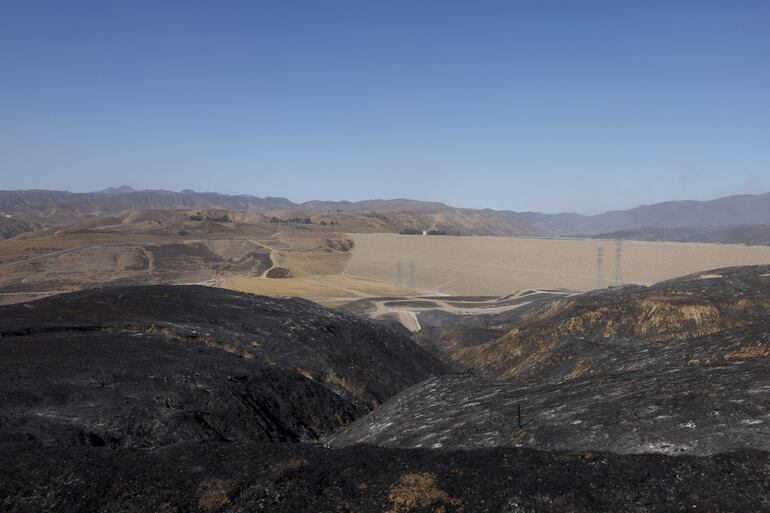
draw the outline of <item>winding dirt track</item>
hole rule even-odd
[[[423,311],[436,309],[459,315],[497,314],[522,307],[528,304],[534,299],[542,296],[571,295],[570,293],[547,291],[534,291],[515,299],[506,298],[477,301],[466,301],[467,306],[461,308],[451,303],[451,298],[441,299],[433,297],[423,297],[419,296],[402,300],[384,299],[374,299],[370,301],[376,306],[368,315],[373,318],[383,318],[394,315],[398,318],[399,322],[412,332],[420,331],[421,327],[417,314]],[[420,300],[433,305],[419,306],[410,306],[409,301]]]

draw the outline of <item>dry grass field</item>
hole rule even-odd
[[[568,240],[491,237],[414,236],[390,234],[349,234],[355,245],[345,270],[346,275],[377,280],[426,293],[457,295],[504,295],[527,289],[554,289],[591,290],[601,284],[608,286],[623,283],[650,284],[683,275],[728,266],[770,263],[770,247],[737,245],[625,241],[621,244],[603,240]],[[600,266],[598,256],[601,249],[603,256]],[[618,248],[622,251],[618,260]]]

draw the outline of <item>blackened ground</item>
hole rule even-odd
[[[89,290],[18,305],[0,307],[0,443],[24,440],[48,446],[86,445],[120,447],[149,447],[189,440],[255,440],[285,442],[316,439],[353,420],[398,391],[445,370],[445,366],[405,335],[354,315],[340,314],[304,300],[268,298],[198,286],[148,286]]]
[[[502,446],[528,447],[552,450],[600,450],[621,453],[657,453],[706,455],[745,448],[770,450],[770,368],[762,361],[755,360],[675,369],[638,371],[571,380],[555,384],[525,386],[464,375],[444,376],[430,379],[397,395],[377,410],[332,434],[326,442],[336,447],[363,443],[390,447],[459,448],[467,449]]]
[[[545,362],[540,362],[537,383],[526,380],[495,381],[464,374],[436,377],[403,391],[374,412],[335,432],[328,441],[336,446],[364,443],[395,447],[472,448],[500,446],[524,446],[542,449],[605,450],[622,453],[654,452],[703,455],[744,448],[770,450],[770,324],[766,321],[702,337],[665,343],[626,338],[578,337],[563,339]]]
[[[655,285],[590,293],[533,304],[527,311],[486,316],[491,330],[500,324],[510,331],[492,342],[466,346],[452,353],[455,360],[470,367],[467,373],[430,379],[396,395],[377,410],[336,432],[327,440],[336,447],[364,443],[393,447],[470,448],[501,446],[523,446],[541,449],[602,450],[624,453],[710,454],[745,448],[770,450],[770,324],[767,311],[770,306],[770,267],[760,266],[712,271]],[[467,337],[479,335],[484,316],[471,316]],[[505,378],[500,380],[479,379],[476,374]],[[461,319],[451,326],[463,335]]]
[[[217,512],[323,513],[327,512],[392,513],[444,512],[448,513],[581,512],[668,512],[687,511],[742,512],[770,510],[770,454],[758,452],[741,452],[703,458],[654,455],[618,455],[607,453],[556,453],[522,449],[460,451],[399,450],[361,446],[337,451],[303,444],[181,444],[153,450],[112,450],[85,448],[68,450],[10,447],[0,453],[0,511],[19,513],[44,511]]]
[[[0,444],[24,440],[48,446],[73,446],[146,447],[193,440],[260,440],[278,442],[292,442],[317,438],[352,420],[366,411],[304,376],[196,343],[170,340],[158,334],[98,331],[37,334],[3,339],[0,348]]]
[[[468,366],[506,378],[498,382],[467,375],[441,375],[447,368],[400,332],[301,300],[270,299],[201,287],[136,287],[82,292],[0,309],[0,511],[242,512],[387,513],[770,511],[770,453],[750,449],[767,448],[770,342],[767,321],[770,267],[724,270],[652,287],[605,291],[535,304],[494,320],[505,335],[491,342],[465,345]],[[263,444],[259,441],[306,441],[342,427],[322,443]],[[344,427],[349,420],[383,399],[388,401],[372,414]],[[395,446],[430,446],[438,449],[408,449],[351,444],[362,441]],[[490,445],[530,445],[478,449]],[[649,450],[671,454],[638,454]]]
[[[0,307],[0,336],[6,338],[29,333],[59,333],[65,330],[108,329],[160,333],[170,339],[184,340],[230,352],[267,364],[297,372],[352,400],[372,404],[378,404],[403,389],[435,374],[445,372],[447,367],[405,335],[377,324],[364,318],[327,309],[307,300],[265,297],[200,286],[170,286],[158,285],[96,289],[60,295],[28,303]]]

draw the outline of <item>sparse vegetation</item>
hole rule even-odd
[[[457,511],[463,503],[462,499],[450,497],[448,493],[439,487],[436,475],[431,473],[408,473],[401,476],[398,482],[392,487],[388,496],[390,506],[386,513],[407,513],[417,510],[428,510],[437,513],[446,513],[450,511]]]
[[[198,490],[198,507],[202,510],[207,512],[220,510],[229,504],[233,486],[233,482],[228,480],[218,479],[211,479],[201,483]]]
[[[213,215],[197,213],[189,216],[189,219],[193,221],[208,221],[222,223],[227,223],[232,222],[227,214],[217,215]]]
[[[299,217],[283,219],[275,216],[270,217],[270,223],[298,224],[312,224],[312,219],[309,217],[305,217],[301,218]]]
[[[279,483],[290,479],[299,472],[300,472],[305,465],[307,465],[307,461],[303,459],[294,458],[282,463],[278,464],[273,470],[271,474],[271,479],[273,483]]]

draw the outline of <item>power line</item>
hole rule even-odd
[[[623,282],[622,257],[623,255],[623,241],[617,240],[615,248],[615,257],[614,280],[616,285],[621,285]]]
[[[599,289],[604,288],[605,284],[604,279],[604,247],[598,247],[596,254],[596,288]]]

